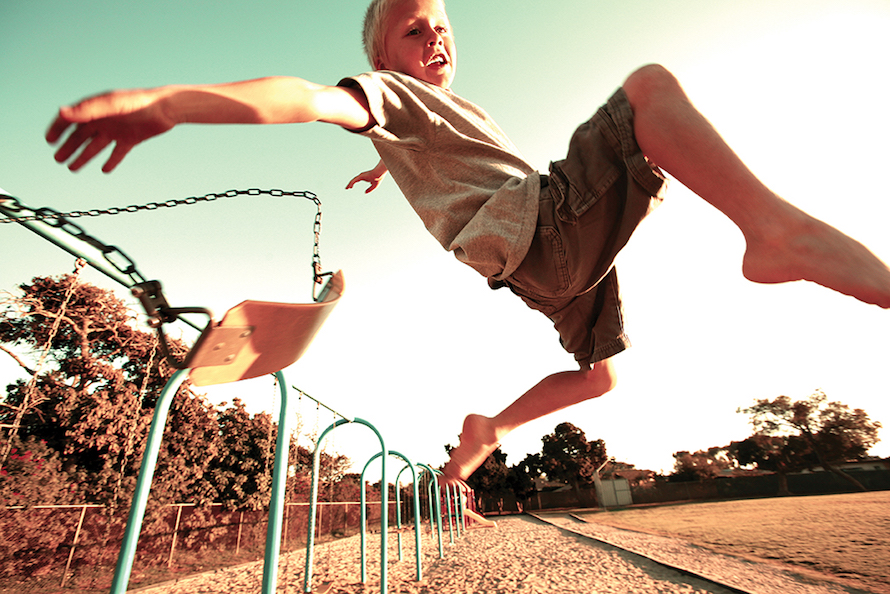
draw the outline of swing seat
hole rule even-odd
[[[201,335],[189,355],[190,379],[195,386],[205,386],[233,382],[275,373],[291,365],[301,357],[342,295],[344,284],[342,271],[338,271],[327,281],[320,302],[289,304],[246,300],[229,310],[218,324],[211,324]]]

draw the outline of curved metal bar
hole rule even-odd
[[[118,559],[110,592],[114,594],[125,594],[128,585],[152,480],[167,418],[172,401],[180,385],[187,378],[188,370],[178,370],[168,381],[161,393],[156,405],[138,478]]]
[[[433,530],[433,503],[435,500],[435,511],[436,527],[438,538],[439,559],[444,558],[444,551],[442,533],[441,500],[441,492],[437,476],[440,473],[424,463],[418,463],[418,467],[430,472],[432,479],[428,488],[428,495],[430,503],[430,522],[431,530]],[[432,491],[434,487],[436,495],[434,500]]]
[[[279,371],[274,374],[278,381],[281,401],[273,473],[264,561],[262,588],[262,594],[275,594],[277,583],[277,573],[281,544],[282,521],[285,504],[286,483],[290,444],[290,419],[288,403],[288,392],[283,373]]]
[[[461,537],[466,528],[464,510],[464,499],[461,495],[461,489],[458,485],[454,485],[453,488],[454,506],[455,512],[455,524],[458,538]]]
[[[380,442],[381,452],[370,460],[381,457],[381,527],[381,593],[386,594],[387,584],[387,548],[386,544],[388,520],[388,490],[386,482],[386,456],[381,456],[386,450],[383,437],[373,424],[363,419],[357,417],[352,419],[344,418],[336,421],[322,432],[316,443],[316,447],[313,457],[313,466],[310,497],[310,514],[308,530],[307,547],[304,581],[304,592],[311,593],[311,582],[314,557],[314,536],[317,513],[319,472],[320,462],[321,444],[330,432],[338,426],[350,423],[354,423],[366,426],[374,432]],[[362,557],[364,561],[365,549],[365,525],[366,521],[364,469],[361,477],[362,551]],[[365,569],[363,560],[362,567],[362,582],[365,578]]]
[[[397,540],[398,560],[403,561],[403,553],[401,527],[401,490],[399,487],[402,473],[412,466],[408,462],[397,474],[394,482],[395,486],[396,510],[396,532]]]
[[[447,484],[445,485],[446,505],[447,511],[450,542],[453,545],[455,541],[454,536],[455,527],[454,526],[454,519],[452,507],[451,485]]]
[[[390,451],[389,454],[399,457],[406,463],[406,466],[400,470],[396,478],[395,484],[397,497],[399,493],[399,478],[405,469],[410,469],[412,475],[415,534],[416,568],[416,577],[417,581],[422,581],[422,545],[418,478],[415,466],[408,460],[406,456],[395,451]],[[401,536],[401,532],[398,533],[399,555],[399,560],[402,560]],[[397,515],[400,516],[400,508],[397,506]]]
[[[361,489],[360,494],[361,517],[360,562],[360,580],[363,585],[367,581],[366,558],[367,541],[366,537],[367,531],[366,481],[365,476],[367,470],[373,461],[382,457],[382,470],[385,469],[385,457],[382,450],[369,459],[364,466],[360,476]],[[388,527],[381,522],[381,532],[385,534]],[[386,539],[382,538],[381,546],[385,548],[386,543]],[[381,487],[385,486],[385,477],[381,481]]]

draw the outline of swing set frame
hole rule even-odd
[[[275,376],[280,394],[280,408],[264,560],[262,594],[276,592],[291,430],[287,386],[282,370],[300,358],[344,291],[343,272],[322,272],[318,250],[321,218],[321,202],[313,193],[251,189],[130,207],[61,213],[50,208],[31,209],[12,196],[0,191],[0,223],[19,223],[132,291],[146,311],[149,326],[157,331],[159,347],[170,365],[177,370],[165,385],[156,404],[110,592],[124,594],[127,589],[166,421],[173,398],[186,379],[199,386],[227,383],[269,374]],[[313,277],[312,303],[287,304],[246,301],[229,310],[218,323],[208,309],[201,307],[173,308],[168,304],[159,281],[146,279],[126,253],[93,237],[69,218],[141,211],[242,195],[298,196],[312,200],[318,206],[313,229],[315,238],[312,261]],[[382,435],[370,421],[345,417],[309,395],[311,399],[340,417],[317,438],[314,451],[304,585],[304,591],[311,594],[321,446],[325,438],[339,425],[352,424],[368,427],[379,440],[380,451],[369,459],[362,473],[361,580],[366,582],[366,517],[364,474],[371,462],[379,458],[382,478],[381,501],[381,593],[387,592],[388,484],[386,480],[386,459],[391,456],[402,460],[412,475],[414,490],[417,580],[422,579],[418,476],[427,471],[430,475],[430,520],[432,529],[434,500],[440,558],[444,557],[442,538],[441,489],[436,475],[441,473],[424,464],[413,463],[400,452],[387,450]],[[177,360],[169,351],[163,325],[180,321],[202,332],[185,357]],[[452,545],[454,541],[453,528],[465,528],[461,499],[456,488],[446,485],[446,502]],[[209,319],[203,329],[181,316],[200,313]],[[324,584],[318,592],[329,590],[332,584]],[[399,555],[401,559],[401,533],[399,537]],[[397,530],[402,528],[399,514]]]

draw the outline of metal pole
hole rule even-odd
[[[272,594],[276,591],[279,558],[281,546],[282,520],[289,452],[290,427],[289,422],[290,417],[288,409],[288,390],[282,372],[278,371],[274,374],[278,381],[281,407],[279,417],[275,459],[273,470],[273,476],[263,571],[262,594]]]
[[[365,583],[366,579],[366,551],[367,529],[367,514],[366,491],[365,472],[367,469],[367,464],[361,473],[360,484],[360,579],[361,583]]]
[[[401,523],[401,508],[400,481],[401,473],[409,467],[407,465],[400,470],[395,479],[396,521],[397,541],[398,559],[399,561],[403,560],[402,538],[401,531],[402,524]]]
[[[382,436],[376,428],[368,421],[358,418],[350,419],[345,418],[336,421],[323,432],[317,441],[316,448],[313,458],[313,470],[310,494],[310,516],[308,532],[306,560],[304,576],[304,592],[311,593],[312,568],[314,559],[314,529],[316,509],[318,501],[318,480],[320,461],[320,445],[328,433],[338,426],[347,423],[354,423],[364,425],[373,431],[377,437],[381,447],[381,454],[386,452],[384,441]],[[381,483],[382,487],[381,492],[381,593],[386,594],[387,574],[387,550],[388,502],[388,490],[386,480],[386,456],[378,454],[381,458]]]
[[[453,520],[452,503],[451,492],[452,486],[447,484],[445,486],[445,493],[449,530],[450,544],[454,545],[454,532],[455,528],[452,522]]]
[[[140,470],[123,540],[116,567],[110,594],[125,594],[128,585],[149,493],[167,417],[172,400],[180,384],[186,379],[188,370],[178,370],[166,384],[157,402]]]
[[[439,557],[444,559],[444,553],[442,533],[442,521],[441,498],[441,492],[437,477],[437,472],[426,464],[420,463],[419,466],[430,472],[432,479],[428,488],[430,504],[430,520],[431,532],[433,529],[433,514],[435,512],[438,537]],[[435,489],[435,506],[434,508],[433,501],[432,489]]]

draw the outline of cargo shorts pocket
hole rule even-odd
[[[557,229],[551,226],[540,226],[536,230],[532,243],[525,258],[518,268],[507,280],[510,287],[518,296],[532,298],[540,305],[546,307],[548,300],[554,302],[565,295],[570,285],[570,276],[564,244]]]
[[[572,138],[566,158],[550,164],[550,175],[557,215],[563,221],[572,224],[596,203],[624,174],[625,170],[620,156],[616,150],[617,139],[608,135],[604,135],[595,121],[591,120],[579,127]]]

